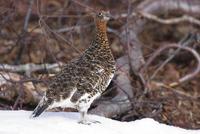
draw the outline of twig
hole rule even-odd
[[[120,32],[119,32],[116,30],[109,27],[107,28],[107,32],[113,33],[118,37],[120,37]]]
[[[20,83],[33,82],[42,82],[46,84],[47,83],[43,80],[32,78],[20,79],[20,75],[14,73],[10,73],[0,72],[0,86],[7,83],[8,82],[12,84]]]
[[[24,103],[29,103],[29,102],[33,103],[37,103],[41,98],[41,96],[40,92],[47,90],[46,89],[45,87],[40,87],[40,91],[39,93],[35,88],[34,83],[43,83],[46,85],[47,85],[45,80],[34,79],[34,78],[27,79],[23,78],[22,80],[21,76],[15,73],[10,73],[0,72],[0,88],[1,90],[2,86],[6,86],[6,87],[11,85],[15,85],[15,88],[5,88],[7,89],[3,91],[6,92],[10,92],[8,93],[3,93],[3,95],[0,89],[0,100],[1,99],[3,99],[7,101],[12,101],[14,98],[15,100],[17,95],[18,97],[18,98],[15,103],[17,104],[14,104],[14,109],[19,103],[17,102],[21,101],[21,97],[24,97],[24,98],[22,99]],[[27,94],[24,96],[23,95],[23,94]],[[23,90],[22,88],[23,86]],[[18,87],[19,86],[21,87]],[[13,93],[10,93],[11,92]]]
[[[94,24],[85,24],[87,25],[83,25],[79,26],[80,25],[69,27],[61,28],[55,31],[55,32],[60,33],[64,32],[75,31],[79,32],[81,28],[86,28],[93,25]]]
[[[29,0],[30,4],[29,2],[29,7],[25,18],[24,25],[23,29],[25,33],[27,30],[29,21],[32,10],[32,5],[33,7],[34,0]]]
[[[178,85],[191,79],[197,75],[200,71],[200,57],[198,53],[193,49],[188,47],[177,45],[179,44],[168,44],[170,45],[166,45],[160,48],[156,51],[154,53],[152,56],[152,57],[149,58],[144,66],[141,71],[142,75],[146,69],[159,54],[163,51],[170,48],[180,48],[184,50],[189,51],[196,59],[198,64],[195,70],[192,72],[179,79],[178,82],[174,82],[168,85],[171,87],[177,86]]]
[[[126,36],[126,40],[127,44],[126,42],[127,49],[127,53],[129,61],[130,66],[132,66],[131,63],[132,65],[131,60],[131,56],[130,52],[131,54],[130,50],[131,52],[130,43],[130,38],[129,25],[130,21],[129,23],[130,19],[131,7],[130,0],[128,0],[128,7],[127,11],[126,26],[126,30],[125,28]],[[134,68],[130,68],[130,70],[133,71],[131,72],[136,71],[132,69]]]
[[[155,70],[150,79],[153,79],[160,70],[171,60],[180,52],[181,48],[180,47],[178,48],[171,53],[169,58],[168,58]],[[182,46],[186,46],[190,45],[194,42],[196,42],[196,34],[190,34],[190,33],[186,35],[178,44]]]
[[[24,95],[24,86],[23,88],[22,83],[20,83],[20,88],[18,92],[18,96],[14,103],[13,108],[12,106],[12,110],[16,110],[16,109],[18,105],[22,100],[22,98]]]
[[[82,3],[76,0],[72,0],[72,2],[73,2],[87,9],[87,10],[95,12],[96,10],[93,8],[84,4],[85,3]]]
[[[92,15],[85,14],[80,16],[78,15],[61,15],[63,14],[59,15],[61,14],[53,15],[48,15],[42,14],[42,17],[47,18],[60,18],[58,17],[65,18],[79,18],[88,17]]]
[[[20,80],[20,75],[14,73],[4,72],[0,72],[0,86],[7,83],[8,82],[12,83],[13,84],[17,83],[15,82],[18,81]]]
[[[169,90],[176,94],[177,95],[184,97],[184,99],[188,98],[186,99],[198,100],[200,97],[200,96],[197,95],[193,96],[195,95],[191,95],[179,90],[175,90],[172,86],[164,85],[163,83],[156,83],[158,86],[160,84],[160,86],[164,87],[164,88]],[[158,88],[157,90],[159,90]]]
[[[42,29],[42,25],[45,26],[43,29],[43,33],[46,35],[48,35],[46,32],[45,28],[49,31],[47,32],[50,32],[55,35],[55,36],[60,38],[61,39],[69,45],[71,46],[69,47],[72,47],[76,52],[80,54],[81,52],[71,44],[73,43],[63,37],[55,31],[52,30],[46,23],[41,14],[40,17],[39,24]]]
[[[26,39],[28,33],[27,32],[28,25],[30,17],[32,11],[32,7],[34,2],[34,0],[30,0],[29,6],[24,22],[24,26],[22,31],[18,38],[17,43],[16,41],[17,46],[19,43],[19,49],[18,53],[14,62],[15,64],[19,64],[21,60],[21,58],[24,52],[25,48],[25,46],[27,43],[25,39]]]

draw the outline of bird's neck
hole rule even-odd
[[[101,57],[101,58],[105,56],[109,56],[109,60],[114,61],[114,60],[110,47],[108,40],[107,33],[107,22],[101,21],[96,21],[96,34],[95,41],[96,43],[92,44],[97,47],[95,48],[101,49],[101,51],[105,52],[103,53],[97,54],[102,56]]]
[[[102,21],[98,20],[96,20],[96,38],[95,36],[96,40],[97,40],[103,43],[100,44],[104,45],[108,45],[107,29],[107,22]]]

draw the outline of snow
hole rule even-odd
[[[77,122],[79,119],[79,113],[73,112],[75,113],[69,112],[46,112],[39,117],[34,119],[29,118],[31,111],[23,111],[0,111],[0,134],[200,134],[200,130],[188,130],[177,127],[161,124],[149,118],[145,118],[143,119],[130,122],[122,122],[94,115],[89,115],[89,118],[100,121],[100,124],[94,124],[88,125],[78,124]]]

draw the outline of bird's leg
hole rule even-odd
[[[88,122],[87,117],[87,112],[85,111],[80,111],[81,117],[80,121],[77,123],[89,125],[92,123]]]
[[[82,124],[89,125],[93,123],[101,123],[99,121],[93,120],[89,120],[87,117],[87,111],[80,111],[81,117],[80,121],[78,123]]]

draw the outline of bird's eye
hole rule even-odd
[[[97,14],[100,16],[102,16],[102,13]]]

